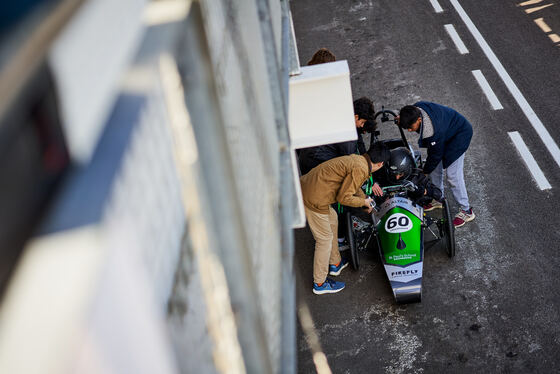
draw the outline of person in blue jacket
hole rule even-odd
[[[421,101],[411,105],[404,106],[399,112],[398,123],[401,128],[419,133],[420,137],[418,145],[422,148],[427,148],[427,158],[423,169],[423,173],[430,176],[433,184],[444,191],[443,179],[445,170],[453,195],[461,209],[454,218],[453,223],[455,227],[460,227],[474,219],[475,215],[470,205],[466,188],[463,169],[465,153],[469,147],[473,132],[472,126],[466,118],[453,109],[436,103]],[[425,207],[425,212],[441,207],[441,203],[433,201]]]

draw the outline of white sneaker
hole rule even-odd
[[[427,212],[431,211],[435,209],[440,209],[442,208],[442,204],[439,202],[435,200],[432,200],[432,201],[423,207],[425,212]]]
[[[453,224],[455,228],[461,227],[462,226],[466,223],[471,221],[475,219],[475,215],[471,207],[468,211],[462,210],[458,213],[456,215],[453,221]]]

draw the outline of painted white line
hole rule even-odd
[[[539,11],[543,9],[551,6],[555,4],[549,4],[547,5],[546,5],[538,7],[526,9],[525,12],[528,14],[530,14],[534,12]]]
[[[440,5],[437,0],[430,0],[431,3],[436,13],[440,13],[444,11]]]
[[[552,30],[546,23],[543,18],[539,18],[534,20],[534,22],[540,27],[543,32],[548,33],[552,31]]]
[[[468,50],[460,37],[452,24],[446,24],[444,26],[447,32],[455,44],[460,54],[465,54],[469,53],[469,50]]]
[[[560,36],[554,33],[548,35],[551,40],[551,41],[555,43],[560,42]]]
[[[508,132],[508,134],[533,177],[538,186],[542,190],[551,189],[551,186],[544,174],[538,165],[518,132],[514,131],[515,132]]]
[[[499,100],[490,86],[488,82],[480,70],[476,70],[471,72],[472,73],[489,101],[491,105],[494,110],[498,110],[503,109],[503,107]]]
[[[496,56],[478,30],[457,0],[450,0],[450,1],[469,30],[482,49],[485,54],[520,107],[558,165],[560,166],[560,150],[558,146],[550,135],[548,131],[531,107]]]
[[[518,6],[524,6],[531,5],[542,2],[542,0],[531,0],[518,4]]]

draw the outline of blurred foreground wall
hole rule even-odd
[[[292,264],[295,187],[286,118],[290,23],[287,0],[207,1],[167,0],[112,0],[62,1],[40,2],[6,30],[11,32],[0,49],[0,143],[25,126],[42,129],[41,121],[35,119],[37,82],[53,82],[41,85],[48,100],[50,137],[36,137],[31,129],[27,149],[34,148],[33,158],[18,155],[22,168],[3,169],[4,181],[0,189],[3,204],[19,199],[26,204],[25,216],[19,202],[4,219],[8,222],[17,214],[27,226],[8,238],[13,266],[5,272],[6,284],[0,312],[0,373],[295,373],[295,293]],[[59,155],[55,177],[35,172],[26,176],[17,171],[32,166],[48,172],[53,145]],[[32,184],[40,194],[23,189]]]

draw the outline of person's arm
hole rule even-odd
[[[437,166],[442,160],[444,154],[445,148],[444,142],[437,140],[433,138],[429,138],[424,141],[427,143],[427,154],[428,154],[423,170],[424,174],[430,174]]]
[[[409,192],[409,196],[414,199],[419,199],[426,195],[427,191],[426,187],[429,182],[428,177],[424,174],[420,172],[411,178],[411,182],[416,186],[416,190],[415,191],[411,191]]]
[[[439,201],[443,198],[442,192],[439,188],[429,181],[428,182],[425,191],[425,195],[431,198]]]
[[[372,191],[375,196],[381,196],[383,195],[383,191],[379,183],[375,182],[373,186],[372,187]]]
[[[337,194],[336,200],[341,204],[352,207],[361,207],[367,204],[365,195],[361,189],[361,185],[363,184],[363,178],[360,176],[358,171],[353,170],[350,174],[347,174],[342,183]]]
[[[354,195],[355,196],[356,196],[363,199],[367,198],[367,197],[363,190],[362,191],[362,186],[360,186]]]
[[[379,197],[383,196],[383,193],[382,186],[386,186],[390,185],[389,181],[387,179],[387,175],[385,166],[372,173],[372,178],[374,182],[372,189],[373,195]]]
[[[441,190],[431,182],[427,176],[422,173],[414,177],[411,181],[416,185],[417,189],[415,192],[410,192],[410,196],[415,199],[427,198],[429,200],[433,199],[440,200],[442,196]]]

